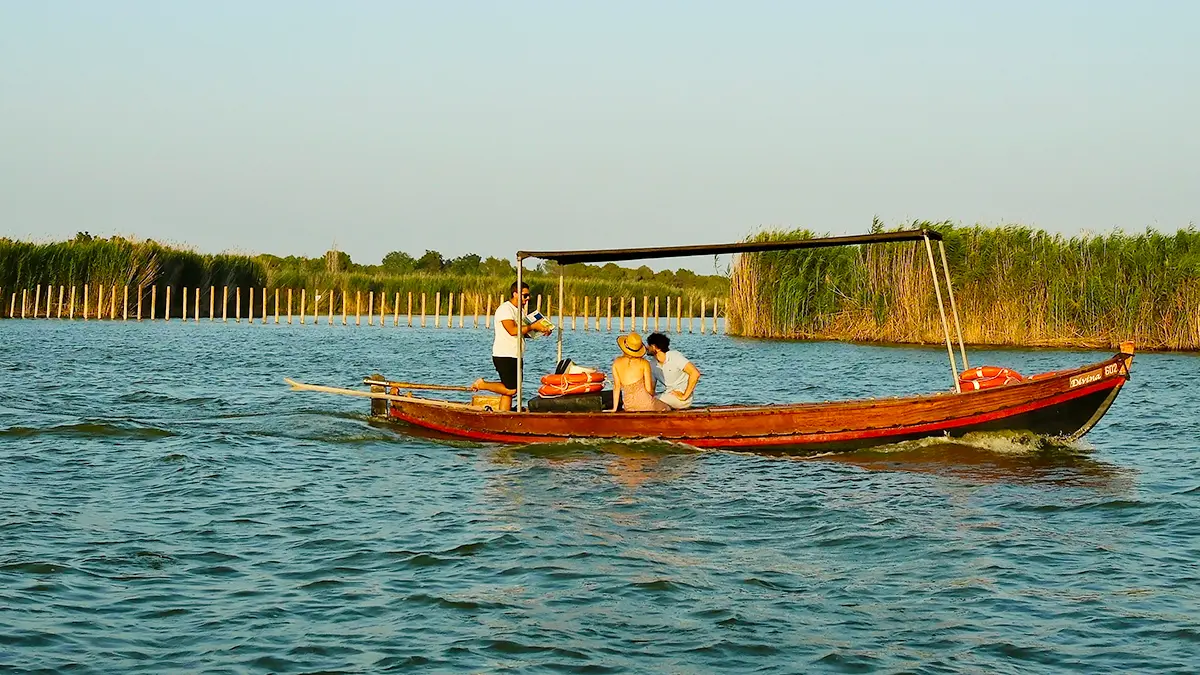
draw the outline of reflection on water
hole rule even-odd
[[[821,456],[820,461],[834,461],[873,471],[901,471],[922,473],[988,483],[1016,483],[1084,487],[1107,492],[1121,492],[1129,489],[1133,481],[1133,471],[1096,459],[1082,447],[1057,444],[1052,440],[1026,436],[985,436],[950,440],[944,439],[929,439],[842,454]]]

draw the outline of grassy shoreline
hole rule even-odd
[[[1154,233],[1067,237],[1022,227],[986,228],[924,222],[902,228],[926,227],[943,233],[966,343],[978,346],[1016,346],[1099,349],[1116,347],[1122,340],[1133,339],[1141,350],[1200,350],[1200,232],[1190,229],[1171,234]],[[730,307],[731,332],[750,337],[828,339],[873,343],[936,344],[944,340],[925,250],[909,242],[852,248],[812,249],[741,256],[732,273]],[[816,236],[811,231],[765,232],[757,236],[764,240]]]

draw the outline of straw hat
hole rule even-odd
[[[646,349],[641,336],[637,332],[632,332],[628,335],[621,336],[617,338],[617,343],[620,349],[628,356],[635,358],[643,357],[646,353]]]

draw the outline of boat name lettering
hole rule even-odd
[[[1119,370],[1118,364],[1108,364],[1110,365],[1105,366],[1104,371],[1104,376],[1107,377],[1112,376],[1117,374]]]
[[[1101,380],[1104,376],[1102,371],[1097,370],[1089,373],[1071,378],[1069,382],[1070,388],[1073,388],[1085,385]]]

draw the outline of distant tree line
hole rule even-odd
[[[385,275],[429,274],[434,275],[502,277],[515,276],[515,266],[508,260],[469,253],[457,257],[449,258],[434,250],[427,250],[418,257],[403,251],[387,252],[379,265],[366,265],[354,263],[346,252],[331,250],[322,258],[281,257],[269,255],[259,256],[271,265],[280,268],[296,268],[311,272],[354,273]],[[602,265],[574,264],[562,266],[552,262],[542,262],[539,266],[529,271],[555,277],[561,272],[568,278],[587,278],[621,282],[656,282],[674,286],[686,286],[725,279],[724,275],[700,275],[688,269],[654,271],[646,264],[636,268],[623,267],[613,263]]]

